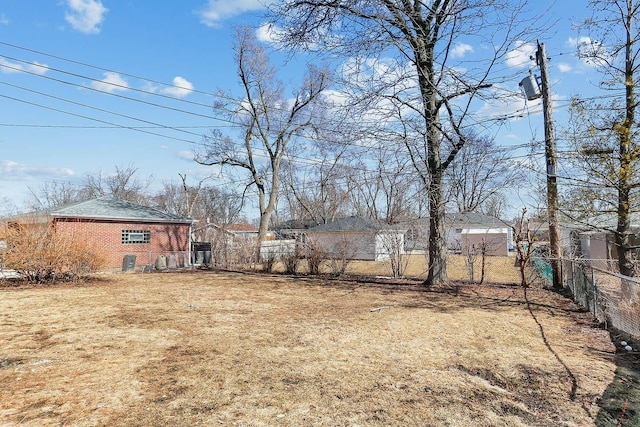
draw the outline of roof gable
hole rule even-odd
[[[105,196],[65,206],[51,211],[50,215],[55,218],[78,218],[112,220],[120,220],[148,222],[192,223],[192,219],[171,214],[149,207],[123,200],[117,199],[111,196]]]

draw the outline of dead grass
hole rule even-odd
[[[515,262],[515,256],[487,256],[485,263],[485,283],[504,284],[521,283],[519,269]],[[358,275],[381,276],[389,276],[393,273],[389,259],[379,261],[350,261],[347,266],[346,273]],[[403,256],[404,275],[408,277],[416,277],[427,278],[427,259],[424,253],[411,253]],[[447,255],[448,276],[451,280],[470,281],[469,273],[464,257],[460,255]],[[479,283],[481,275],[481,260],[479,256],[474,265],[474,280]],[[321,264],[321,272],[328,274],[332,273],[330,262],[326,261]],[[307,272],[305,261],[301,260],[298,270],[303,273]],[[284,272],[284,265],[276,265],[275,271]]]
[[[208,426],[212,425],[291,426],[421,425],[427,426],[595,426],[599,400],[613,379],[616,367],[612,361],[615,350],[606,331],[594,328],[588,314],[578,312],[568,300],[542,290],[529,290],[527,303],[520,287],[461,286],[456,293],[428,292],[419,286],[381,285],[276,276],[205,272],[149,274],[111,274],[81,286],[0,289],[0,421],[3,426],[73,425],[78,426]]]

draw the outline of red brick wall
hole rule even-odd
[[[123,222],[92,220],[65,219],[57,218],[55,221],[58,232],[70,233],[75,238],[81,239],[89,243],[95,243],[100,253],[106,261],[105,269],[122,268],[124,255],[136,255],[136,266],[153,265],[158,255],[176,255],[176,259],[184,259],[184,263],[188,263],[189,238],[190,225],[186,224]],[[150,243],[122,244],[122,230],[150,230]]]

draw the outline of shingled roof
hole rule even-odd
[[[171,214],[149,207],[123,200],[117,199],[111,196],[106,196],[64,206],[53,210],[49,214],[54,218],[74,218],[147,222],[180,223],[193,223],[192,219]]]
[[[389,226],[375,220],[358,216],[350,216],[352,217],[343,218],[308,229],[307,232],[332,232],[377,231],[389,229]]]

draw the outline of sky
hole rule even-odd
[[[179,181],[179,174],[186,174],[192,184],[211,174],[211,169],[193,162],[193,153],[209,130],[230,125],[215,117],[212,108],[217,88],[237,91],[239,86],[232,47],[234,32],[239,25],[254,25],[258,38],[268,45],[263,18],[264,8],[259,0],[183,0],[170,2],[141,0],[0,0],[0,204],[0,214],[25,206],[30,194],[47,183],[80,182],[89,174],[110,175],[117,168],[135,167],[140,178],[152,177],[156,189],[165,181]],[[570,97],[584,89],[591,68],[573,55],[577,33],[571,25],[587,17],[586,1],[538,1],[540,9],[550,5],[548,18],[555,23],[545,43],[549,59],[554,101],[559,115],[565,113]],[[516,146],[543,139],[543,121],[538,101],[525,105],[524,98],[499,106],[484,106],[491,115],[522,113],[503,124],[498,136],[501,144]],[[526,77],[534,63],[527,58],[535,49],[534,44],[523,42],[514,46],[504,65]],[[284,81],[299,81],[301,67],[291,62],[282,67]],[[469,55],[480,48],[475,46],[458,45],[454,55]],[[510,83],[512,91],[518,91],[519,78]]]

